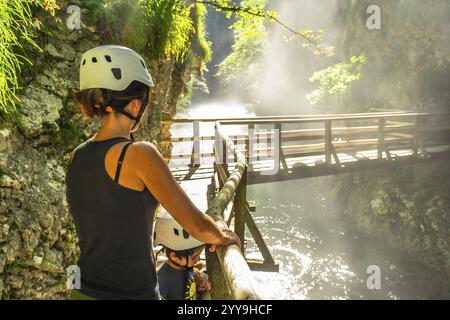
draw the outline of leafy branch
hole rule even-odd
[[[275,22],[288,31],[292,33],[292,37],[287,38],[287,41],[291,40],[293,37],[298,36],[306,40],[308,42],[302,46],[307,47],[313,44],[316,48],[315,55],[325,54],[329,56],[334,56],[333,47],[324,48],[319,42],[322,38],[323,29],[315,32],[311,30],[303,30],[297,31],[290,27],[280,20],[277,13],[273,11],[261,9],[256,7],[249,7],[244,5],[234,4],[235,3],[229,4],[229,0],[220,0],[216,1],[206,0],[196,0],[195,3],[200,3],[214,7],[219,11],[232,14],[233,13],[242,13],[263,19],[266,19],[270,22]]]

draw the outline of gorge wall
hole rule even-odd
[[[65,175],[70,152],[80,143],[92,135],[100,122],[89,122],[80,114],[72,96],[78,87],[78,74],[81,53],[100,44],[123,44],[118,40],[105,42],[102,36],[103,30],[89,21],[82,20],[81,29],[71,31],[66,26],[68,1],[57,1],[61,10],[56,14],[60,21],[53,19],[45,26],[51,30],[51,35],[40,33],[38,43],[45,52],[35,54],[32,65],[26,65],[22,71],[23,88],[21,92],[15,122],[0,122],[0,299],[64,299],[67,295],[65,268],[76,263],[79,252],[74,225],[68,211],[65,192]],[[176,112],[176,103],[192,76],[201,70],[202,58],[194,48],[190,48],[184,63],[170,56],[157,59],[146,59],[156,85],[154,99],[135,138],[154,142],[163,154],[170,152],[170,146],[160,144],[161,139],[170,136],[169,130],[160,125],[160,120],[173,118]],[[191,44],[198,40],[194,34]]]

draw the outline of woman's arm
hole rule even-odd
[[[215,245],[225,245],[233,243],[240,245],[238,237],[233,233],[221,231],[211,217],[203,213],[195,206],[175,179],[161,154],[153,144],[146,142],[137,142],[133,146],[130,159],[135,164],[136,175],[140,178],[156,199],[174,218],[186,231],[197,239],[203,242]]]

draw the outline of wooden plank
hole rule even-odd
[[[279,263],[277,262],[271,264],[264,261],[253,259],[246,259],[247,263],[248,264],[251,271],[270,272],[279,272]]]
[[[322,123],[329,120],[335,121],[366,120],[378,120],[382,117],[387,119],[388,118],[412,118],[417,115],[427,115],[427,113],[412,112],[401,114],[402,113],[392,114],[375,115],[369,114],[358,114],[354,116],[347,116],[343,117],[339,116],[327,116],[308,118],[278,118],[268,119],[252,118],[240,120],[226,120],[220,121],[222,125],[243,125],[252,123],[255,124],[274,124],[281,123],[289,124],[296,123],[313,123],[317,122]],[[435,114],[433,115],[447,116],[450,114],[448,113],[444,113],[440,114]]]
[[[324,128],[314,128],[312,129],[308,129],[286,130],[282,131],[281,136],[283,141],[310,140],[319,139],[323,139],[324,135]],[[333,137],[352,137],[356,135],[368,133],[376,133],[378,129],[378,126],[359,126],[355,127],[339,127],[333,128]],[[175,137],[162,139],[161,143],[166,144],[172,143],[189,142],[195,141],[193,136],[185,136],[183,137]],[[403,130],[412,130],[414,126],[395,125],[389,126],[385,125],[385,132]],[[250,138],[250,141],[259,140],[265,138],[269,138],[275,133],[272,131],[265,132],[255,132],[253,138]],[[245,141],[249,138],[247,135],[230,135],[229,137],[233,140],[236,145],[239,142]],[[214,141],[215,136],[207,136],[198,137],[200,141]],[[447,128],[443,127],[442,130],[450,130],[450,127]],[[429,129],[433,130],[435,129],[431,128]]]
[[[413,134],[409,134],[403,133],[391,132],[393,133],[386,134],[386,136],[393,137],[397,137],[411,140],[412,138],[413,140],[414,136]]]
[[[217,172],[218,172],[221,184],[222,185],[224,185],[227,180],[229,176],[229,173],[226,167],[228,166],[225,164],[216,164]]]
[[[427,152],[425,144],[422,137],[421,131],[420,129],[423,124],[425,117],[423,116],[419,116],[419,114],[416,118],[416,124],[417,130],[416,135],[417,143],[421,150],[422,154],[426,156],[428,155]]]
[[[250,185],[273,182],[299,179],[331,175],[365,170],[369,170],[382,168],[387,169],[399,167],[416,163],[422,163],[434,160],[447,159],[450,155],[450,151],[445,152],[431,153],[426,157],[418,157],[408,156],[398,157],[393,161],[389,161],[385,159],[377,160],[378,159],[373,159],[362,161],[349,162],[340,167],[336,166],[316,166],[298,167],[294,169],[293,168],[289,174],[284,174],[281,172],[275,175],[261,175],[257,172],[248,172],[247,184]]]
[[[379,119],[378,132],[377,150],[378,155],[378,159],[382,159],[383,156],[382,155],[384,147],[383,143],[384,139],[383,130],[384,123],[384,119],[380,118],[382,119]]]
[[[263,258],[266,263],[274,265],[276,263],[275,262],[270,251],[267,246],[252,216],[248,207],[246,207],[246,209],[244,213],[245,215],[245,221],[250,232],[254,240],[263,257]]]
[[[285,141],[308,140],[323,139],[324,135],[324,128],[318,128],[316,129],[310,129],[288,130],[282,131],[282,140]],[[341,127],[333,128],[333,138],[352,138],[363,134],[376,133],[378,130],[378,126],[361,126],[357,127]],[[414,125],[385,125],[384,133],[403,131],[413,132],[415,127]],[[161,144],[167,144],[185,142],[191,142],[195,140],[192,136],[186,136],[180,137],[165,138],[161,140]],[[427,131],[433,132],[434,131],[450,131],[450,126],[437,126],[435,127],[423,127],[419,130],[426,132]],[[274,133],[270,131],[268,132],[260,133],[256,132],[253,139],[249,141],[264,139],[262,138],[268,138]],[[230,135],[230,138],[236,143],[244,141],[248,139],[247,135]],[[203,136],[199,137],[199,141],[214,141],[215,136]]]
[[[275,126],[275,130],[277,135],[278,141],[278,153],[279,159],[281,162],[283,169],[287,170],[288,169],[285,157],[284,156],[282,142],[281,136],[282,128],[282,124],[280,123],[276,123]],[[273,148],[266,148],[269,149],[275,149]]]
[[[194,121],[207,122],[215,122],[219,121],[224,124],[236,121],[244,122],[250,119],[257,119],[267,121],[279,121],[283,122],[287,121],[291,121],[314,120],[312,121],[331,119],[336,120],[359,119],[364,119],[371,118],[375,119],[381,116],[386,117],[398,118],[399,117],[408,118],[418,114],[427,114],[409,111],[402,112],[396,111],[391,112],[376,112],[360,113],[338,114],[324,114],[302,115],[293,115],[271,116],[263,116],[252,118],[245,117],[243,118],[217,118],[213,119],[209,118],[177,119],[170,119],[159,121],[163,125],[167,125],[185,123],[190,123]],[[450,113],[436,113],[432,116],[449,116]]]
[[[391,125],[402,125],[413,126],[416,124],[413,122],[397,121],[392,120],[388,120],[387,119],[386,124]]]

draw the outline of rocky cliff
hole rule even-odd
[[[437,272],[442,273],[443,279],[448,279],[450,275],[450,168],[447,160],[441,160],[430,163],[418,164],[390,170],[376,170],[325,177],[321,182],[325,190],[329,190],[335,204],[335,214],[352,224],[358,229],[383,241],[389,246],[396,248],[410,255],[414,259],[422,262]]]
[[[15,123],[7,122],[0,123],[0,299],[32,298],[36,299],[64,299],[67,293],[65,270],[69,265],[75,264],[79,252],[74,225],[69,214],[66,199],[64,181],[69,152],[93,133],[99,122],[87,122],[79,112],[72,96],[78,87],[78,71],[81,53],[88,49],[105,43],[101,35],[102,31],[95,26],[82,23],[80,30],[69,31],[65,24],[67,3],[63,1],[60,5],[59,22],[52,21],[48,26],[52,34],[40,34],[39,43],[45,53],[36,55],[33,65],[22,71],[24,87],[20,97]],[[155,142],[163,153],[169,152],[171,147],[158,144],[162,137],[169,137],[169,130],[161,127],[159,120],[172,118],[176,112],[176,103],[191,75],[199,71],[202,63],[198,53],[191,49],[184,63],[170,57],[147,60],[156,84],[156,95],[136,138]]]

